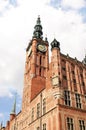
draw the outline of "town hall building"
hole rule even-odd
[[[33,34],[32,39],[29,43],[26,50],[25,72],[24,75],[24,85],[23,89],[22,106],[21,110],[17,115],[16,112],[16,100],[14,103],[13,108],[10,114],[10,118],[7,122],[6,127],[1,127],[0,130],[86,130],[86,55],[82,62],[72,58],[68,55],[62,54],[60,50],[60,42],[58,42],[55,38],[50,45],[46,37],[44,41],[43,38],[43,34],[41,22],[40,17],[38,17],[37,20],[36,25],[35,25]],[[49,46],[51,46],[51,62],[49,62]]]

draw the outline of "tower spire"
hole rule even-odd
[[[11,121],[15,118],[16,114],[16,94],[15,97],[14,102],[11,113],[10,114],[10,121]]]
[[[38,16],[35,27],[34,26],[33,38],[38,38],[42,39],[43,32],[42,31],[42,27],[41,23],[40,16]]]
[[[11,113],[9,114],[14,114],[15,116],[16,112],[16,95],[14,101],[14,102]]]
[[[2,129],[3,125],[2,121],[0,124],[0,130]]]

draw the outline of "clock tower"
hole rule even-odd
[[[46,37],[44,41],[42,35],[43,35],[41,21],[39,16],[36,23],[36,24],[34,28],[33,36],[31,41],[29,43],[26,50],[26,59],[25,68],[24,85],[23,95],[22,110],[24,107],[24,110],[27,105],[28,107],[28,103],[34,99],[43,89],[45,89],[46,85],[45,87],[46,83],[44,82],[46,82],[46,78],[47,72],[49,68],[49,63],[48,42]]]

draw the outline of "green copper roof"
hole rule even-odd
[[[51,50],[54,48],[59,48],[60,50],[60,44],[54,37],[54,39],[51,43]]]
[[[40,16],[38,16],[36,25],[41,25],[41,23]]]
[[[35,27],[34,26],[33,38],[41,38],[42,39],[43,32],[42,31],[42,27],[41,23],[40,16],[38,16]]]
[[[14,102],[11,113],[9,114],[16,114],[16,96]]]

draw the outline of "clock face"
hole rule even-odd
[[[46,52],[47,49],[45,45],[39,44],[38,43],[37,49],[42,52]]]

